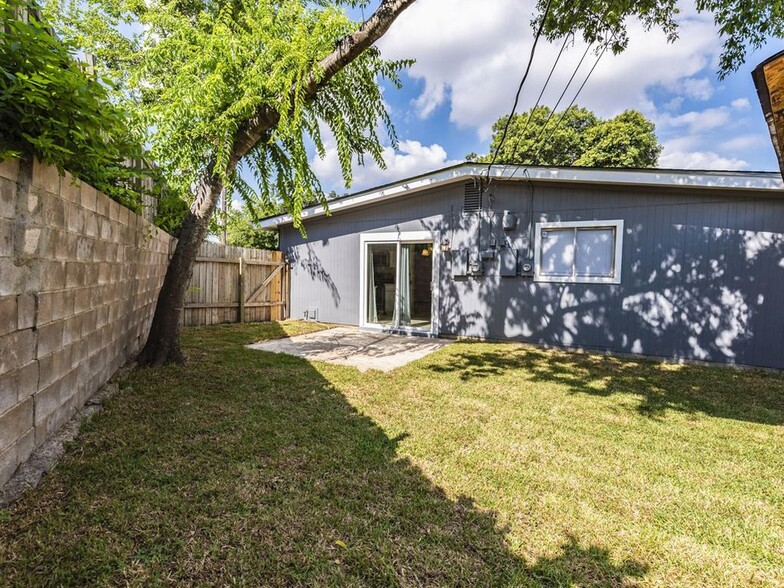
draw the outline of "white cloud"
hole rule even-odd
[[[692,111],[676,116],[667,115],[667,114],[657,117],[656,124],[665,128],[670,127],[687,127],[690,133],[696,133],[724,126],[730,123],[732,119],[732,113],[730,108],[725,106],[708,108],[701,111]]]
[[[476,128],[481,139],[489,138],[492,123],[509,110],[530,51],[533,35],[530,22],[534,14],[534,2],[530,0],[499,0],[480,2],[473,0],[420,0],[403,14],[378,44],[387,58],[416,58],[417,62],[410,70],[410,76],[425,81],[423,93],[412,104],[419,116],[427,117],[439,106],[448,101],[451,122],[459,127]],[[669,45],[663,34],[656,30],[647,32],[636,21],[629,24],[630,43],[626,51],[617,56],[606,53],[579,98],[578,102],[603,116],[612,116],[627,108],[643,108],[648,100],[646,92],[657,85],[666,89],[678,87],[695,99],[707,99],[713,93],[708,78],[695,76],[714,63],[720,47],[720,41],[711,18],[686,11],[681,20],[680,39]],[[540,42],[532,70],[523,92],[520,109],[526,109],[533,104],[561,45]],[[564,55],[543,99],[546,104],[553,105],[584,51],[585,45],[578,41]],[[566,105],[597,57],[590,52],[562,106]]]
[[[396,150],[388,146],[383,149],[383,158],[387,167],[382,170],[371,158],[365,157],[365,166],[353,165],[353,181],[350,191],[357,191],[429,172],[439,168],[448,166],[460,162],[448,159],[446,150],[440,144],[425,145],[415,140],[404,140],[399,142],[399,148]],[[325,143],[326,155],[323,160],[315,156],[311,161],[311,166],[321,181],[325,190],[334,190],[339,193],[346,191],[342,178],[335,139],[327,139]]]
[[[665,168],[686,169],[721,170],[741,170],[750,168],[749,163],[742,159],[723,156],[711,150],[694,150],[690,148],[699,142],[699,138],[681,138],[663,143],[664,148],[659,160],[659,166]]]
[[[761,134],[752,133],[750,134],[740,135],[724,141],[720,144],[720,148],[727,151],[741,151],[756,148],[767,147],[769,144],[770,138]]]
[[[731,104],[732,108],[739,110],[744,110],[750,108],[750,103],[748,99],[744,98],[740,98],[732,101]]]
[[[701,78],[687,78],[683,83],[683,92],[689,97],[696,100],[708,100],[713,96],[714,90],[710,80],[707,78],[703,77]]]

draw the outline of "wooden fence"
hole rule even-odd
[[[281,252],[242,248],[205,242],[201,247],[194,269],[186,298],[183,319],[184,325],[204,325],[240,322],[261,322],[288,318],[288,272]]]

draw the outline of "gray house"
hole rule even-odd
[[[291,262],[291,316],[391,331],[446,336],[520,340],[544,345],[780,368],[784,366],[784,184],[779,173],[493,166],[487,184],[487,166],[463,164],[331,201],[328,213],[321,205],[304,209],[302,217],[308,235],[304,237],[285,214],[264,220],[262,226],[280,231],[280,246]]]

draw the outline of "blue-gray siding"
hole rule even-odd
[[[518,213],[521,221],[510,237],[515,247],[523,252],[529,213],[535,221],[624,220],[622,284],[567,284],[536,282],[530,277],[500,277],[495,262],[487,262],[484,276],[452,278],[448,254],[440,257],[439,333],[500,339],[510,338],[553,345],[784,368],[784,201],[754,192],[715,192],[703,189],[625,189],[571,185],[530,185],[520,182],[504,182],[493,185],[493,214],[485,215],[482,242],[488,234],[488,226],[503,241],[500,219],[503,209]],[[360,291],[359,236],[362,232],[432,230],[439,239],[450,238],[453,249],[477,246],[470,219],[462,218],[463,183],[426,190],[417,194],[308,221],[306,239],[290,226],[280,227],[281,247],[291,258],[291,316],[300,317],[309,306],[319,308],[319,320],[345,324],[358,324]]]

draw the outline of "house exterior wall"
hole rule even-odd
[[[539,183],[495,182],[490,213],[466,218],[463,213],[464,182],[437,187],[416,194],[307,221],[307,239],[289,225],[280,227],[281,247],[291,261],[291,317],[301,317],[308,308],[317,307],[319,320],[344,324],[360,323],[360,233],[431,230],[437,243],[448,238],[453,250],[465,248],[475,252],[487,248],[492,233],[500,244],[506,239],[525,257],[529,222],[624,220],[621,284],[583,284],[539,282],[524,276],[501,277],[497,259],[485,262],[483,276],[452,277],[450,255],[435,251],[439,285],[438,332],[443,335],[522,340],[533,343],[655,356],[784,368],[784,305],[779,302],[784,285],[784,201],[756,192],[716,191],[692,188],[631,188]],[[503,210],[515,212],[521,222],[508,234],[500,227]]]

